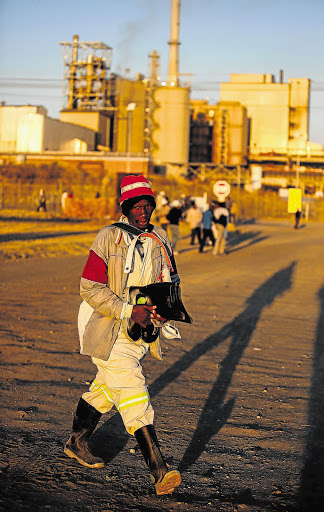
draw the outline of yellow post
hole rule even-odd
[[[288,213],[296,213],[297,209],[301,211],[302,205],[302,189],[298,188],[290,188],[288,194]]]

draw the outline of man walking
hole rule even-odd
[[[215,245],[215,238],[212,231],[212,225],[215,220],[213,213],[214,207],[213,203],[209,203],[209,209],[204,212],[202,221],[203,223],[203,235],[200,244],[199,252],[202,253],[207,239],[208,237],[211,241],[213,246]]]
[[[128,301],[128,286],[143,286],[160,281],[180,282],[170,242],[165,231],[160,227],[149,223],[155,207],[155,199],[149,181],[143,176],[128,175],[122,180],[120,202],[123,214],[118,224],[105,227],[100,231],[90,248],[90,253],[81,278],[81,296],[84,300],[80,307],[79,326],[82,354],[90,356],[97,369],[97,374],[88,391],[80,398],[73,421],[73,429],[64,450],[67,455],[78,460],[80,464],[93,468],[104,467],[104,461],[89,451],[88,441],[102,414],[108,411],[115,405],[129,434],[135,436],[151,475],[157,494],[169,494],[182,482],[178,470],[169,470],[161,453],[153,423],[154,415],[140,361],[149,349],[156,358],[162,359],[159,338],[149,341],[149,334],[135,340],[131,337],[130,324],[135,323],[142,327],[141,334],[155,323],[164,321],[156,312],[156,305],[133,304]]]
[[[169,221],[169,227],[171,238],[171,242],[173,250],[175,255],[178,255],[177,247],[178,241],[180,237],[180,228],[179,223],[182,216],[182,208],[181,204],[179,200],[174,200],[171,204],[171,208],[167,216],[167,220]]]
[[[229,217],[229,212],[223,203],[217,203],[216,207],[214,211],[215,222],[215,226],[217,234],[216,244],[213,251],[213,255],[223,255],[225,252],[225,242],[226,244],[225,232],[227,225]]]
[[[186,220],[189,224],[191,229],[191,242],[190,246],[195,244],[195,238],[197,237],[199,243],[200,245],[201,239],[201,224],[203,216],[201,209],[199,208],[195,202],[196,201],[192,201],[191,206],[187,212],[186,216]]]

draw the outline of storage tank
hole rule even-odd
[[[173,164],[184,165],[188,164],[189,140],[190,114],[190,108],[189,99],[190,89],[183,87],[162,86],[157,88],[154,93],[154,99],[155,107],[152,113],[152,155],[154,163],[159,165],[168,163]]]

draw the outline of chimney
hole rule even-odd
[[[283,84],[284,74],[283,70],[281,68],[280,72],[280,76],[279,81],[280,79],[280,84]]]
[[[169,50],[169,64],[167,80],[167,84],[177,86],[179,85],[179,80],[178,76],[179,70],[178,48],[180,44],[179,39],[180,13],[180,8],[181,0],[171,0],[171,25],[170,40],[168,43],[170,47]]]
[[[73,44],[72,59],[72,63],[76,63],[78,60],[78,55],[79,41],[79,37],[78,35],[74,35],[73,38]]]

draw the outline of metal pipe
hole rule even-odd
[[[72,58],[70,66],[69,77],[69,81],[68,104],[68,109],[77,109],[77,101],[75,97],[75,90],[76,68],[76,64],[78,60],[79,35],[74,35],[73,38],[72,54]]]

